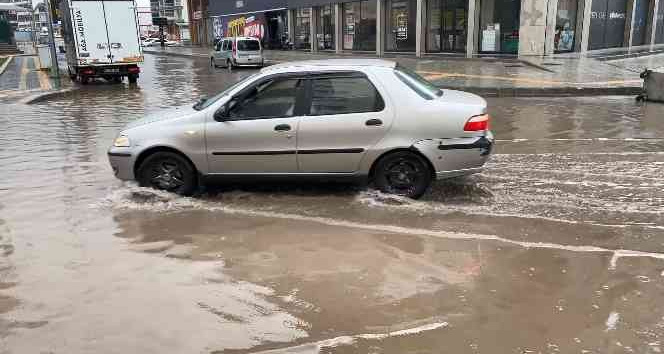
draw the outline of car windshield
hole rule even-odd
[[[223,97],[236,88],[245,83],[252,80],[261,73],[256,73],[241,80],[214,96],[200,101],[193,106],[194,109],[199,111],[206,108]]]
[[[442,90],[413,71],[401,66],[397,66],[394,71],[398,78],[417,93],[421,96],[426,99],[432,99],[444,95]]]
[[[239,40],[237,44],[237,50],[240,51],[256,51],[260,50],[260,46],[258,41],[256,40]]]

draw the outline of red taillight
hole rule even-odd
[[[140,73],[140,68],[138,67],[129,67],[128,70],[129,73],[133,74]]]
[[[474,116],[469,119],[466,123],[464,127],[464,131],[471,132],[481,131],[485,131],[489,129],[489,124],[490,118],[488,114],[484,114],[482,115]]]

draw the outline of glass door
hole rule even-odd
[[[576,29],[577,15],[577,7],[578,5],[577,0],[558,0],[556,23],[554,41],[554,51],[558,53],[565,52],[570,52],[574,50],[574,41]]]

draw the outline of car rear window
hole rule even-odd
[[[416,73],[408,69],[401,66],[397,66],[394,70],[395,75],[403,82],[414,91],[423,98],[429,100],[442,96],[443,91]]]
[[[260,50],[260,46],[258,41],[256,40],[239,40],[237,44],[237,49],[240,51],[256,51]]]

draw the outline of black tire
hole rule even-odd
[[[420,198],[427,190],[432,180],[432,172],[426,160],[418,154],[406,151],[398,151],[387,155],[383,157],[376,163],[373,176],[373,180],[376,188],[385,193],[398,195],[416,199]]]
[[[123,82],[123,77],[121,76],[117,76],[113,78],[113,82],[118,84]]]
[[[82,85],[86,85],[90,82],[90,78],[86,76],[81,75],[80,77],[79,75],[79,80]]]
[[[128,82],[131,84],[136,84],[138,79],[138,75],[129,75],[128,78]]]
[[[196,171],[189,161],[181,155],[171,152],[157,152],[148,156],[140,165],[137,172],[137,179],[140,185],[144,187],[149,187],[188,196],[194,193],[197,184]]]

